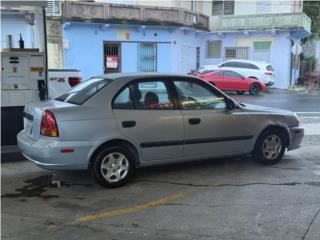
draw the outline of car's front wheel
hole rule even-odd
[[[269,129],[271,130],[267,130],[261,134],[256,143],[255,148],[253,152],[253,156],[256,161],[263,164],[268,165],[274,164],[279,162],[283,156],[285,151],[286,146],[285,142],[285,138],[282,132],[278,130],[274,129]]]
[[[105,187],[112,188],[119,187],[127,183],[130,178],[133,174],[135,169],[135,159],[133,154],[125,148],[121,146],[115,146],[111,147],[108,147],[98,152],[95,156],[93,160],[92,167],[92,172],[97,182],[101,185]]]
[[[253,83],[250,87],[249,91],[251,95],[258,95],[260,93],[261,89],[260,85],[256,83]]]

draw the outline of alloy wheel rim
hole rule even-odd
[[[281,152],[282,148],[282,142],[279,136],[277,135],[268,135],[264,140],[262,146],[262,151],[265,158],[269,160],[273,160],[277,159]]]
[[[257,85],[253,85],[252,88],[252,92],[255,94],[257,94],[259,90],[259,87]]]
[[[104,157],[101,163],[100,170],[103,177],[103,178],[109,182],[118,182],[122,180],[128,175],[129,167],[129,162],[125,155],[119,152],[113,152],[108,154],[108,155]]]

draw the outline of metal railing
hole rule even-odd
[[[295,28],[302,28],[310,33],[311,31],[311,20],[306,14],[302,13],[283,13],[281,14],[272,14],[250,15],[224,16],[220,16],[218,24],[214,30],[254,30],[273,29],[277,29],[288,28],[286,29]]]
[[[169,24],[203,28],[204,29],[209,29],[209,17],[202,14],[189,11],[185,9],[166,7],[155,7],[134,5],[116,4],[111,4],[92,2],[64,2],[62,5],[62,17],[64,20],[81,21],[89,20],[103,22],[135,23],[156,24],[165,25]]]

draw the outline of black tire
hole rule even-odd
[[[266,165],[270,165],[278,163],[282,158],[284,154],[286,147],[286,139],[282,131],[275,129],[270,129],[265,131],[259,136],[259,137],[255,145],[255,147],[253,153],[253,157],[256,162]],[[279,144],[280,148],[278,148],[276,144],[273,146],[268,147],[268,142],[273,138],[271,137],[275,137],[275,138]]]
[[[101,150],[95,155],[92,164],[91,171],[97,183],[104,187],[110,188],[114,188],[119,187],[125,185],[134,174],[135,170],[135,157],[133,153],[126,148],[122,146],[111,146]],[[114,160],[118,162],[123,155],[125,158],[122,162],[127,164],[121,164],[121,166],[111,162]],[[109,174],[107,173],[114,174],[108,179],[102,174]],[[114,170],[112,170],[105,168],[102,169],[102,163],[104,166],[108,166]],[[125,174],[126,170],[122,170],[120,166],[129,168]],[[117,180],[117,173],[115,172],[119,172],[119,180]],[[120,158],[112,158],[117,156]],[[111,178],[115,175],[114,179]]]
[[[260,85],[258,83],[254,83],[252,84],[251,85],[249,91],[251,95],[258,95],[260,93],[261,89]]]
[[[245,91],[236,91],[237,93],[241,95],[245,93]]]

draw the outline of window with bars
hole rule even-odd
[[[140,72],[156,72],[157,70],[157,47],[156,43],[140,43],[138,51],[138,68]]]
[[[225,48],[225,54],[224,58],[225,60],[236,59],[248,59],[249,57],[249,48],[247,47],[235,47],[231,48]]]
[[[234,15],[235,4],[235,0],[213,0],[212,3],[212,14],[213,16],[218,15]]]
[[[220,58],[221,56],[222,41],[220,40],[216,40],[214,41],[208,41],[207,44],[207,57],[210,58]]]

